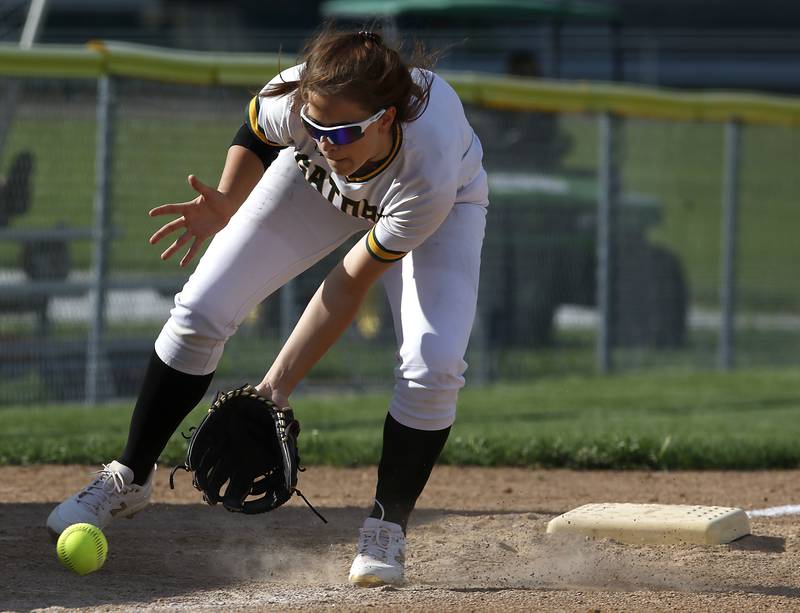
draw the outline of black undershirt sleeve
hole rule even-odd
[[[283,147],[268,145],[255,136],[246,124],[242,124],[232,141],[230,146],[237,145],[242,146],[250,150],[256,154],[263,163],[265,170],[276,158],[279,152]]]

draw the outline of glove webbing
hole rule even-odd
[[[292,488],[292,492],[302,498],[302,499],[306,504],[324,523],[328,523],[328,521],[310,502],[302,493],[298,488]],[[177,470],[182,469],[187,472],[192,472],[186,465],[175,465],[170,473],[169,481],[170,489],[175,489],[174,482],[174,475]],[[184,438],[191,438],[182,433],[181,433]],[[300,468],[299,471],[305,471],[305,468]]]

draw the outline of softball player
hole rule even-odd
[[[175,231],[182,233],[162,254],[162,260],[187,247],[180,264],[187,265],[206,238],[216,235],[176,300],[170,316],[157,340],[134,411],[127,444],[119,459],[104,467],[89,486],[57,507],[46,523],[55,534],[76,521],[105,527],[112,517],[131,515],[148,504],[155,463],[171,435],[206,392],[226,342],[249,312],[274,291],[324,257],[356,232],[364,235],[324,280],[256,390],[285,407],[294,388],[351,323],[369,287],[380,277],[389,298],[398,344],[394,391],[385,421],[374,508],[362,527],[349,581],[361,585],[403,582],[405,533],[410,514],[445,443],[455,416],[458,391],[464,384],[465,352],[475,313],[488,192],[480,142],[467,121],[456,93],[436,74],[407,64],[375,34],[325,31],[309,43],[304,63],[282,72],[248,103],[245,122],[231,145],[217,190],[190,176],[188,181],[199,194],[193,201],[156,207],[149,215],[176,215],[150,238],[153,244]]]

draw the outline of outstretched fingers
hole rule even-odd
[[[200,181],[194,174],[189,175],[187,179],[190,186],[196,191],[203,196],[210,197],[216,190]]]
[[[199,250],[204,240],[209,234],[216,231],[225,224],[215,224],[213,219],[215,214],[207,205],[209,201],[219,197],[219,192],[201,182],[195,175],[189,175],[188,180],[189,184],[200,194],[193,200],[188,202],[167,204],[161,205],[150,210],[148,216],[153,217],[175,214],[176,218],[160,227],[149,239],[150,245],[155,244],[171,233],[184,229],[183,233],[160,255],[162,260],[168,259],[191,240],[194,239],[190,247],[179,263],[181,267],[189,263]],[[214,226],[209,230],[208,225]]]
[[[186,266],[194,257],[200,248],[203,242],[201,239],[196,237],[191,246],[189,250],[184,256],[181,260],[179,265],[182,267]]]
[[[161,254],[161,259],[164,260],[168,259],[170,257],[191,239],[193,235],[190,232],[186,231],[177,239],[172,243],[172,245]],[[183,265],[183,260],[180,264]]]
[[[181,228],[185,228],[187,224],[186,220],[183,216],[164,225],[150,237],[149,242],[152,245],[157,243],[164,237]]]
[[[194,201],[188,201],[190,202],[174,203],[161,205],[150,210],[147,214],[151,217],[154,217],[171,214],[179,215],[183,215],[186,209],[194,204]]]

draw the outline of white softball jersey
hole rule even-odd
[[[396,126],[394,146],[384,162],[364,176],[340,176],[332,171],[292,110],[290,96],[275,98],[255,97],[248,106],[247,121],[252,131],[265,142],[284,148],[226,227],[216,235],[180,293],[154,348],[162,360],[173,368],[191,374],[207,374],[215,371],[226,342],[245,318],[264,299],[358,233],[364,234],[364,245],[374,257],[389,263],[381,278],[389,301],[397,343],[394,392],[388,410],[400,424],[426,431],[449,427],[455,419],[458,391],[464,384],[465,354],[476,311],[481,247],[484,235],[488,194],[480,143],[466,119],[458,97],[446,82],[432,73],[415,72],[415,78],[432,78],[429,105],[417,120]],[[281,73],[284,80],[297,79],[298,66]],[[265,355],[264,372],[270,367]]]
[[[482,165],[482,150],[480,142],[465,117],[461,103],[452,87],[434,72],[415,69],[412,75],[419,84],[431,81],[430,100],[423,114],[415,121],[395,126],[394,143],[389,155],[380,166],[361,176],[341,176],[333,172],[304,128],[298,113],[291,111],[293,93],[275,99],[256,95],[247,109],[251,128],[259,138],[270,144],[293,147],[296,161],[307,181],[333,205],[346,213],[372,221],[375,225],[367,240],[371,253],[380,258],[397,259],[422,243],[441,223],[456,203],[464,202],[489,205],[486,175]],[[281,72],[269,84],[298,80],[302,64]]]

